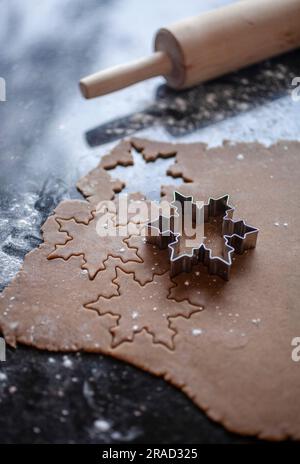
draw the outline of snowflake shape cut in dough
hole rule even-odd
[[[171,349],[175,349],[174,340],[176,331],[170,327],[171,319],[178,316],[189,318],[193,313],[201,311],[203,307],[195,306],[186,301],[180,302],[168,298],[170,288],[175,285],[171,280],[168,272],[162,275],[155,275],[153,281],[142,286],[135,280],[132,273],[129,274],[117,267],[117,277],[112,281],[118,285],[120,295],[108,299],[100,296],[97,301],[85,305],[86,309],[91,309],[97,311],[101,315],[109,314],[117,316],[117,325],[111,329],[113,337],[112,344],[113,348],[126,341],[133,342],[135,334],[144,330],[151,334],[153,338],[153,343],[160,343]]]
[[[55,246],[55,250],[49,254],[48,259],[61,258],[66,260],[73,256],[83,255],[85,261],[82,267],[87,270],[91,279],[94,279],[98,272],[105,269],[105,262],[110,255],[115,258],[119,258],[125,263],[130,261],[139,262],[143,260],[138,256],[136,248],[128,247],[124,240],[128,238],[127,229],[121,230],[124,226],[118,226],[116,235],[99,235],[97,227],[97,223],[96,219],[91,220],[87,225],[81,223],[77,223],[74,219],[68,220],[56,219],[60,226],[60,231],[68,233],[69,239],[64,245],[59,244]]]

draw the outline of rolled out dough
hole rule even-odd
[[[296,142],[281,142],[268,148],[257,143],[233,145],[227,142],[220,148],[209,149],[203,144],[172,144],[133,139],[119,144],[111,156],[107,155],[101,165],[79,181],[78,187],[88,199],[84,201],[73,200],[61,203],[43,226],[44,243],[26,256],[22,269],[0,297],[0,327],[8,343],[14,346],[20,343],[48,350],[71,351],[80,350],[111,355],[165,378],[184,392],[213,419],[235,432],[280,440],[287,438],[300,439],[300,364],[292,360],[292,339],[300,336],[299,233],[299,168],[300,144]],[[243,218],[260,229],[257,249],[235,259],[229,283],[209,274],[200,264],[189,274],[182,274],[170,280],[166,253],[159,257],[155,271],[155,257],[159,250],[148,253],[145,244],[129,237],[112,250],[99,244],[100,261],[96,261],[89,242],[95,231],[95,205],[99,200],[111,198],[124,187],[121,181],[111,181],[106,170],[119,164],[128,165],[132,163],[130,145],[138,149],[146,160],[175,155],[169,174],[189,181],[178,188],[183,194],[193,194],[199,201],[229,193],[231,203],[236,209],[234,218]],[[170,198],[173,186],[162,186],[162,194]],[[122,258],[125,249],[129,262]]]

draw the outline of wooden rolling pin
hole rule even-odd
[[[152,55],[128,64],[117,66],[88,76],[80,80],[80,88],[84,98],[92,98],[109,93],[154,76],[163,75],[170,86],[176,89],[183,89],[268,58],[300,46],[300,0],[244,0],[185,20],[158,31],[155,38],[155,51]]]

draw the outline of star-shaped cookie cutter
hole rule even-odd
[[[232,263],[233,254],[242,254],[247,250],[255,247],[259,230],[247,224],[242,220],[235,221],[232,219],[234,208],[228,204],[229,195],[225,195],[217,199],[209,198],[208,203],[202,203],[200,208],[198,203],[194,203],[192,196],[185,196],[175,190],[174,195],[174,199],[171,205],[171,214],[169,218],[162,214],[154,221],[147,223],[146,241],[163,249],[168,247],[170,260],[170,275],[174,276],[182,272],[190,272],[193,265],[202,262],[208,269],[209,274],[221,276],[224,280],[229,280]],[[182,224],[185,212],[185,207],[189,204],[192,217],[192,221],[194,225],[201,214],[203,222],[208,223],[210,218],[218,218],[222,219],[222,231],[223,243],[222,256],[213,256],[210,248],[205,245],[203,236],[200,243],[196,247],[191,247],[189,252],[181,252],[180,245],[182,234],[178,232],[178,220]],[[178,201],[181,206],[181,214],[178,214]]]

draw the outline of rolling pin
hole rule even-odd
[[[92,98],[109,93],[155,76],[163,75],[170,87],[177,89],[183,89],[282,53],[300,46],[300,0],[242,0],[224,7],[207,12],[195,17],[189,18],[165,28],[159,29],[155,37],[154,46],[155,52],[149,56],[130,63],[104,70],[83,78],[80,82],[80,88],[84,98]]]

